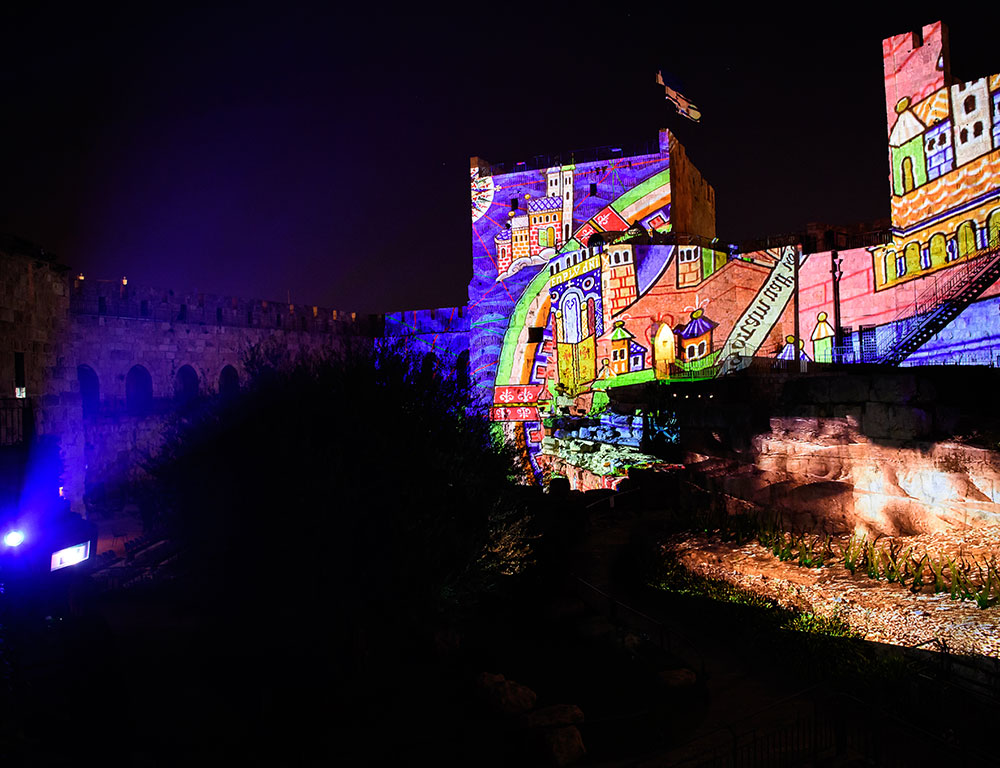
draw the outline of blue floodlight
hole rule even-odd
[[[22,531],[18,530],[12,530],[5,534],[3,540],[5,545],[9,547],[16,547],[23,543],[25,537]]]

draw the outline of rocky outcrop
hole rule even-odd
[[[952,367],[848,372],[824,375],[776,378],[767,387],[759,380],[745,382],[754,392],[740,399],[732,381],[706,383],[703,401],[711,394],[712,407],[696,406],[680,413],[682,442],[697,484],[768,511],[780,513],[790,524],[833,531],[857,529],[873,533],[905,535],[971,527],[1000,521],[1000,450],[976,446],[956,439],[956,435],[978,435],[978,445],[997,445],[990,435],[1000,434],[995,409],[983,407],[1000,384],[998,371]]]
[[[501,674],[484,673],[479,674],[476,685],[480,698],[488,708],[496,714],[507,715],[521,715],[531,710],[534,706],[537,697],[535,693],[528,687],[507,679]]]

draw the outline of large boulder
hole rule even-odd
[[[501,674],[484,673],[477,678],[476,685],[480,697],[489,709],[496,713],[506,715],[519,715],[530,711],[534,706],[537,697],[535,693],[528,687],[507,679]]]
[[[543,736],[542,742],[545,753],[551,764],[560,767],[570,765],[583,757],[586,751],[579,731],[574,725],[547,730]]]

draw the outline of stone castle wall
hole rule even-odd
[[[0,399],[14,405],[15,353],[24,361],[27,402],[34,417],[36,434],[58,437],[63,465],[63,491],[76,512],[84,512],[84,495],[88,487],[121,486],[134,479],[145,459],[156,450],[177,401],[181,369],[187,365],[197,376],[197,396],[214,396],[219,392],[222,369],[231,366],[240,382],[246,381],[245,354],[254,345],[267,344],[293,357],[300,353],[336,352],[347,344],[381,335],[383,318],[311,306],[199,294],[183,294],[130,285],[125,281],[95,281],[69,275],[69,271],[37,249],[4,247],[0,251]],[[152,400],[142,413],[130,412],[126,385],[130,371],[142,366],[152,381]],[[87,366],[97,375],[98,406],[85,416],[79,377],[80,366]]]

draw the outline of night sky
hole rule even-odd
[[[796,230],[810,220],[845,225],[889,216],[880,39],[937,20],[930,14],[827,17],[821,26],[800,16],[777,18],[677,15],[663,2],[643,10],[631,3],[565,7],[493,2],[460,16],[394,15],[384,4],[371,12],[254,6],[190,10],[145,6],[105,13],[37,8],[0,11],[0,81],[4,102],[0,131],[0,231],[30,239],[91,278],[129,277],[134,283],[376,312],[464,303],[471,269],[468,168],[470,154],[501,163],[574,149],[654,140],[660,126],[673,129],[716,192],[719,235],[730,240]],[[950,28],[953,72],[964,80],[1000,70],[995,9],[988,19],[970,10],[964,18],[943,18]],[[700,125],[679,118],[654,82],[656,69],[703,110]]]

